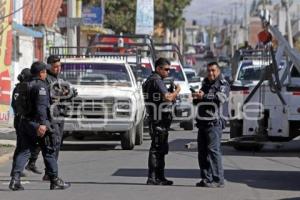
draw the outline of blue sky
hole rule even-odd
[[[196,19],[199,24],[204,24],[206,25],[210,23],[211,17],[210,17],[212,12],[221,12],[223,16],[220,16],[220,20],[221,22],[221,18],[226,18],[231,19],[230,14],[233,13],[234,3],[236,3],[240,4],[238,7],[238,15],[241,17],[244,11],[244,3],[246,3],[249,10],[251,4],[253,0],[192,0],[191,4],[184,10],[184,14],[185,18],[189,21]],[[217,15],[215,14],[214,14],[214,20],[216,24]],[[280,0],[273,0],[273,2],[280,2]],[[295,1],[300,2],[300,0],[294,0],[295,3]]]

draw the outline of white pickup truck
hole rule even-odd
[[[105,58],[67,58],[62,60],[62,74],[67,81],[71,82],[78,92],[78,96],[68,103],[68,108],[64,118],[65,122],[65,126],[64,131],[68,132],[72,132],[73,136],[79,138],[83,138],[87,133],[106,134],[116,134],[120,135],[122,149],[129,150],[133,149],[135,144],[140,145],[143,141],[143,120],[145,113],[145,107],[143,98],[142,87],[136,80],[132,71],[129,65],[125,60]]]

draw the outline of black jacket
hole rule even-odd
[[[198,99],[194,100],[194,104],[196,105],[198,110],[197,111],[198,114],[196,118],[197,124],[198,125],[213,125],[221,121],[224,123],[224,121],[228,116],[228,99],[230,88],[228,83],[221,74],[215,81],[211,82],[206,78],[203,81],[201,90],[203,91],[205,95],[204,95],[203,99],[199,100]]]

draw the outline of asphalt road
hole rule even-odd
[[[226,188],[195,188],[195,184],[199,179],[199,172],[196,150],[186,150],[184,144],[195,140],[197,132],[171,131],[170,142],[170,152],[166,159],[167,176],[175,182],[175,186],[151,186],[145,185],[147,173],[147,159],[150,142],[147,137],[143,145],[137,147],[132,151],[122,151],[118,142],[107,142],[87,141],[81,142],[67,141],[61,154],[59,164],[61,177],[72,183],[72,187],[63,191],[49,191],[49,183],[41,181],[42,176],[31,174],[22,180],[26,191],[14,192],[8,190],[9,174],[12,161],[0,166],[0,200],[40,199],[44,200],[49,199],[54,200],[112,200],[116,199],[129,200],[159,200],[191,200],[195,199],[208,200],[291,200],[300,199],[300,144],[298,149],[264,150],[258,153],[248,152],[239,152],[228,146],[223,146]],[[39,167],[44,168],[40,158],[38,162]]]

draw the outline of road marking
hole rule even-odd
[[[31,184],[31,182],[29,181],[21,181],[22,186],[23,185],[27,184]],[[3,185],[9,185],[10,182],[5,182],[3,183],[1,184]]]

